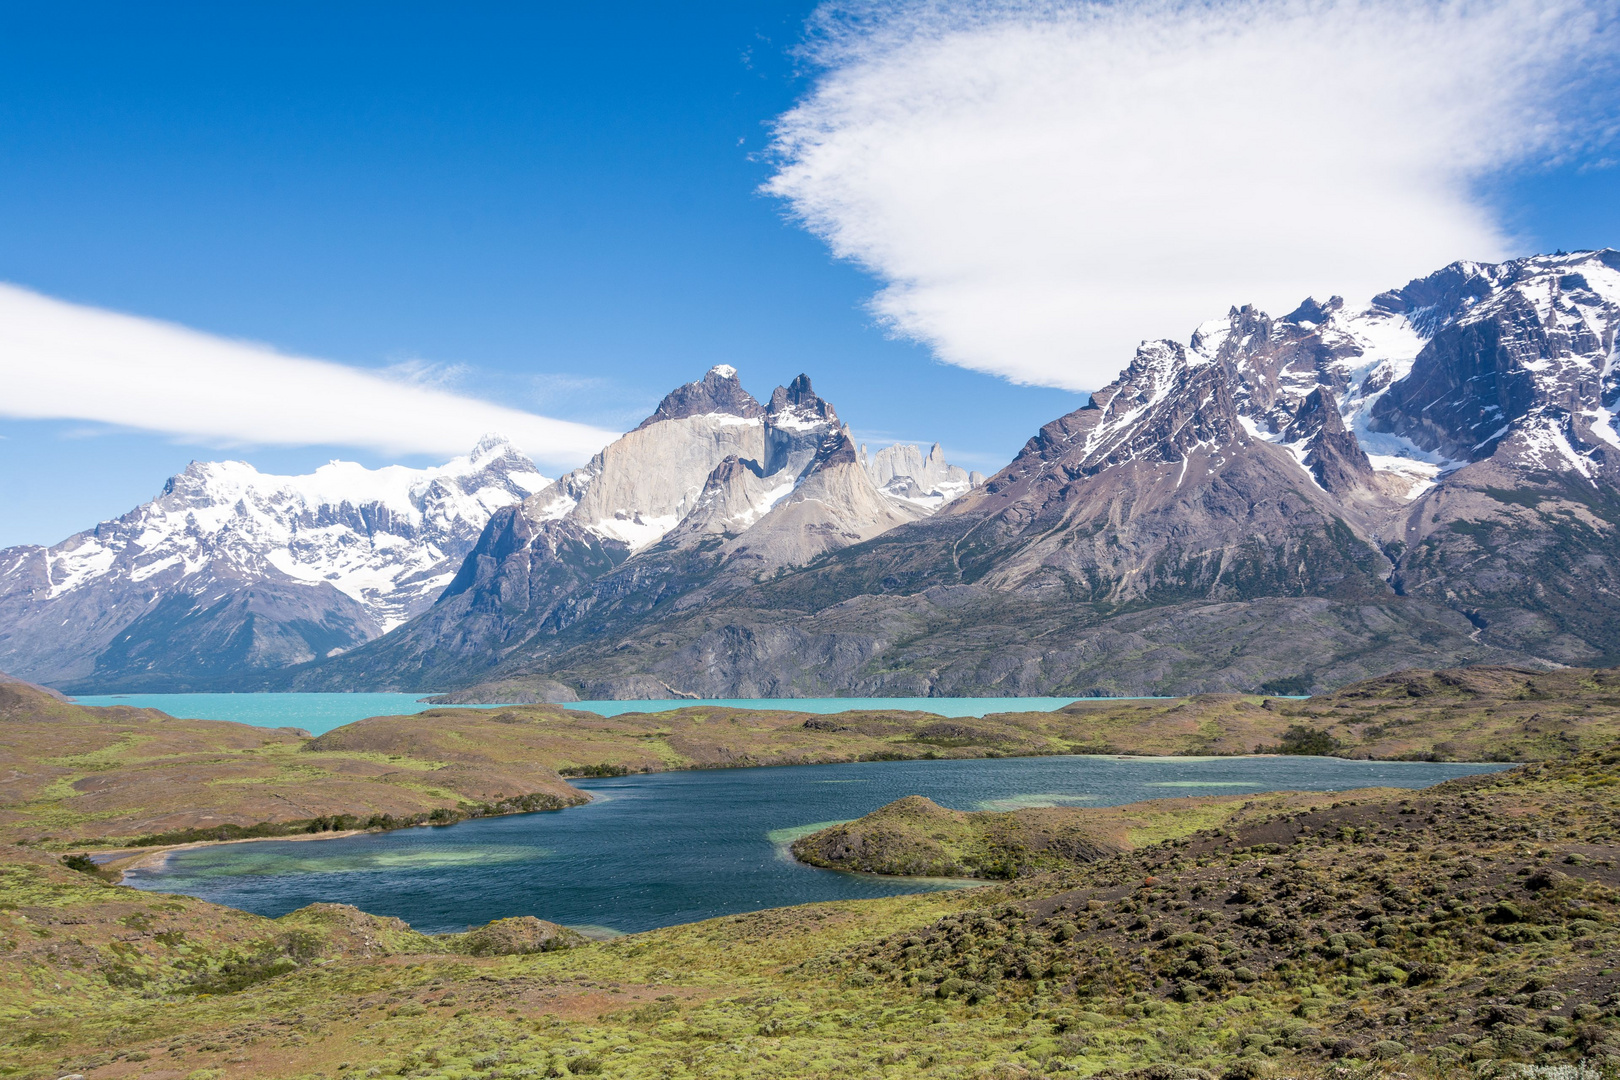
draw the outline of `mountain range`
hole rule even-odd
[[[196,462],[167,482],[158,498],[51,547],[23,546],[0,550],[0,669],[60,688],[83,691],[200,688],[341,652],[376,637],[431,607],[480,535],[491,514],[551,484],[503,438],[487,437],[468,455],[435,469],[367,468],[335,461],[306,476],[263,475],[244,462]]]
[[[335,461],[306,476],[265,476],[243,462],[194,462],[148,504],[51,547],[21,546],[0,551],[0,670],[77,693],[261,688],[277,672],[344,654],[447,603],[430,622],[441,626],[477,570],[518,531],[532,530],[536,594],[561,599],[559,574],[587,581],[652,546],[683,548],[723,540],[729,556],[759,572],[792,565],[931,512],[983,479],[945,462],[937,445],[925,456],[914,446],[890,446],[869,458],[803,376],[762,405],[743,390],[732,368],[720,367],[670,394],[652,416],[579,469],[553,483],[503,437],[488,435],[466,456],[434,469],[368,468]]]
[[[1141,694],[1233,690],[1304,693],[1403,668],[1499,663],[1536,667],[1614,663],[1620,656],[1620,599],[1616,331],[1620,326],[1620,251],[1546,255],[1499,264],[1458,263],[1350,308],[1341,299],[1307,300],[1280,318],[1243,306],[1197,328],[1187,342],[1147,341],[1120,376],[1081,408],[1044,426],[1004,470],[930,515],[771,576],[742,573],[707,549],[650,550],[571,590],[556,608],[502,606],[516,581],[495,559],[464,575],[429,616],[336,662],[349,680],[372,658],[368,685],[462,686],[461,699],[550,697],[1060,694]],[[413,634],[413,656],[445,657],[454,651],[432,622],[450,605],[503,620],[501,650],[476,653],[484,673],[399,661],[396,642]]]
[[[1615,330],[1620,329],[1620,252],[1609,250],[1450,266],[1358,305],[1308,299],[1280,318],[1243,306],[1197,328],[1188,341],[1146,341],[1119,377],[1081,408],[1046,425],[988,481],[909,445],[867,453],[803,375],[760,403],[723,366],[672,392],[641,425],[553,484],[497,439],[439,470],[366,470],[334,463],[309,478],[262,477],[240,463],[194,464],[150,504],[54,547],[0,551],[0,669],[57,687],[451,691],[458,700],[872,695],[1131,694],[1237,690],[1303,693],[1402,668],[1487,662],[1542,667],[1620,662],[1620,439]]]
[[[869,456],[803,374],[761,404],[742,388],[732,367],[721,366],[670,393],[648,419],[556,485],[494,515],[480,540],[431,611],[365,650],[294,674],[290,686],[311,691],[382,685],[426,689],[470,685],[512,666],[527,672],[536,650],[551,650],[620,620],[659,619],[672,610],[686,611],[764,581],[774,580],[836,552],[941,512],[984,479],[946,462],[937,444],[925,457],[915,446],[891,446]],[[662,675],[634,674],[586,693],[655,698],[687,695]],[[544,679],[515,689],[518,696],[578,697],[569,686]]]

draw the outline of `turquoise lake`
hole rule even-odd
[[[74,700],[88,706],[122,705],[158,709],[180,718],[225,720],[265,727],[299,727],[316,734],[371,716],[412,714],[439,707],[423,700],[425,695],[401,693],[198,693],[194,694],[152,694],[78,695]],[[860,709],[915,709],[952,717],[980,717],[987,713],[1013,711],[1050,711],[1080,699],[1061,697],[1026,697],[1018,698],[844,698],[597,701],[569,703],[563,707],[613,716],[629,712],[661,711],[701,704],[746,708],[775,708],[815,713],[831,713]]]
[[[306,842],[268,841],[198,848],[172,853],[163,866],[135,872],[130,883],[144,889],[185,893],[272,917],[316,901],[351,903],[374,914],[398,916],[424,932],[458,931],[502,916],[531,915],[570,925],[628,932],[771,907],[959,887],[962,883],[870,877],[816,869],[795,863],[785,849],[791,839],[824,824],[855,818],[904,795],[922,794],[957,810],[1067,805],[1104,806],[1154,798],[1289,790],[1338,790],[1369,786],[1425,787],[1449,778],[1510,767],[1491,764],[1367,762],[1314,757],[1138,758],[1076,756],[974,760],[889,762],[677,772],[575,782],[596,796],[589,805],[562,811],[475,820],[456,825]]]

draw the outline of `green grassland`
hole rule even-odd
[[[1395,675],[1307,701],[1237,697],[1080,703],[1062,711],[961,721],[902,711],[821,716],[705,707],[608,718],[548,706],[439,711],[359,722],[319,738],[132,709],[83,709],[11,683],[0,686],[0,983],[0,1077],[181,1080],[252,1078],[486,1080],[573,1076],[640,1078],[915,1077],[1009,1080],[1075,1075],[1151,1079],[1510,1076],[1522,1067],[1620,1070],[1620,759],[1613,672],[1476,670]],[[1090,752],[1251,753],[1257,747],[1384,757],[1520,757],[1540,762],[1428,789],[1169,800],[1110,809],[961,814],[906,799],[885,818],[842,827],[868,869],[962,869],[1007,880],[971,890],[773,910],[594,942],[529,918],[436,938],[341,905],[316,905],[273,921],[189,898],[132,891],[66,854],[87,845],[396,824],[565,805],[578,797],[565,775],[912,757]],[[879,825],[904,842],[858,844]]]
[[[1620,747],[1411,792],[1358,792],[1294,803],[1255,798],[1232,804],[1217,828],[1199,828],[1080,865],[973,890],[765,911],[590,943],[547,936],[544,925],[433,938],[338,905],[318,905],[272,921],[187,898],[133,892],[28,849],[0,850],[0,1076],[35,1078],[421,1077],[442,1080],[560,1076],[643,1077],[1215,1077],[1508,1076],[1514,1066],[1586,1063],[1611,1073],[1620,1055]]]

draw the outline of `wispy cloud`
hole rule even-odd
[[[389,378],[415,386],[449,390],[463,384],[472,371],[471,366],[461,363],[443,363],[420,358],[407,358],[387,365],[381,372]]]
[[[863,264],[885,283],[872,307],[896,332],[929,344],[944,361],[1030,383],[1090,390],[1110,380],[1143,337],[1185,337],[1194,325],[1246,301],[1284,312],[1308,294],[1366,296],[1457,259],[1502,257],[1516,246],[1474,188],[1479,180],[1507,166],[1589,148],[1612,131],[1617,0],[1148,0],[1138,3],[901,1],[826,5],[813,20],[809,53],[821,72],[811,93],[778,121],[774,142],[778,171],[766,186],[837,254]],[[1605,93],[1577,92],[1581,80],[1606,86]]]
[[[484,433],[500,432],[547,466],[578,464],[615,437],[615,432],[535,414],[452,393],[444,387],[458,372],[417,361],[376,373],[316,359],[285,355],[265,346],[221,338],[162,322],[67,303],[13,286],[0,284],[0,415],[17,418],[79,420],[149,431],[215,445],[327,445],[361,447],[382,453],[451,455],[467,451]]]

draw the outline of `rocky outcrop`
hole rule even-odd
[[[451,948],[476,956],[496,956],[523,955],[561,950],[585,944],[587,940],[583,935],[566,927],[531,916],[520,916],[496,920],[451,939]]]
[[[351,650],[431,607],[479,537],[492,514],[548,486],[531,462],[503,439],[488,436],[467,456],[435,469],[367,468],[336,461],[307,476],[272,476],[239,462],[196,462],[168,482],[160,496],[126,515],[49,547],[20,547],[0,551],[0,663],[22,677],[72,690],[177,690],[251,684],[258,674]]]
[[[1367,455],[1344,423],[1331,388],[1319,385],[1304,398],[1290,423],[1281,436],[1283,443],[1300,446],[1302,453],[1302,462],[1323,489],[1341,499],[1351,499],[1378,489],[1375,472]]]

